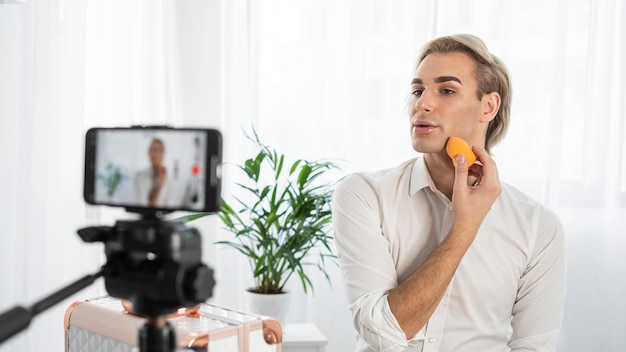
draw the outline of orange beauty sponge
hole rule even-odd
[[[470,166],[476,161],[476,157],[467,143],[463,139],[456,137],[449,137],[446,147],[446,151],[452,160],[456,168],[456,157],[459,153],[465,155],[467,161],[467,165]]]

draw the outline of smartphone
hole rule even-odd
[[[198,128],[146,127],[135,126],[131,127],[91,128],[86,132],[85,149],[84,199],[89,204],[123,207],[132,212],[168,211],[218,212],[220,205],[222,146],[222,135],[218,130]]]

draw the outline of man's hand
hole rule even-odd
[[[496,166],[494,161],[484,149],[475,146],[471,149],[476,155],[479,162],[474,164],[468,168],[467,161],[464,155],[461,154],[457,155],[455,180],[453,188],[452,203],[454,210],[455,217],[454,226],[463,232],[467,232],[475,234],[495,201],[501,192],[501,186]],[[477,180],[468,184],[469,177]]]
[[[165,167],[161,165],[159,169],[155,171],[158,179],[158,187],[160,190],[163,186],[166,180],[166,171]]]
[[[155,207],[158,201],[160,193],[166,181],[166,170],[164,166],[160,165],[154,167],[155,184],[153,186],[148,195],[148,205],[151,207]]]

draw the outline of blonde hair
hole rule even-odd
[[[423,47],[417,63],[416,69],[426,56],[436,53],[440,54],[454,52],[462,52],[467,54],[474,59],[476,64],[475,73],[478,88],[477,93],[479,101],[486,93],[496,92],[500,95],[501,103],[499,110],[494,118],[490,122],[487,129],[485,143],[485,148],[489,153],[490,147],[501,141],[505,135],[510,121],[511,89],[510,81],[507,69],[501,60],[489,52],[484,42],[479,38],[473,35],[467,34],[459,34],[455,35],[447,36],[437,38],[429,42]]]

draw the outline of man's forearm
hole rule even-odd
[[[426,323],[432,315],[444,294],[460,262],[476,235],[476,231],[472,229],[457,230],[452,229],[446,238],[433,252],[420,268],[415,271],[408,279],[389,292],[388,301],[391,310],[408,339],[415,335]]]

